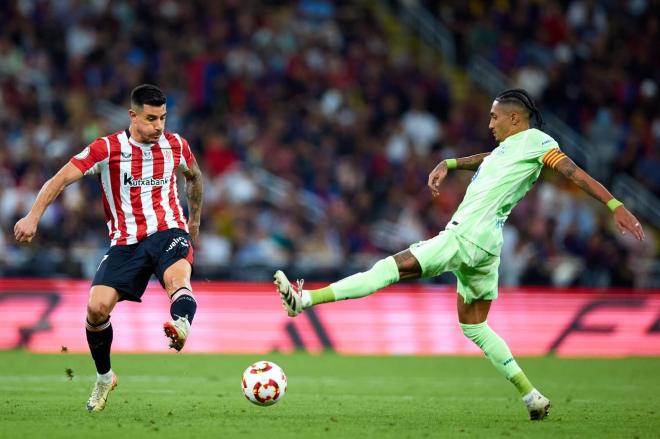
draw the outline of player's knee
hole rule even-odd
[[[466,324],[460,323],[461,330],[465,336],[476,344],[480,345],[484,331],[487,327],[487,323],[485,322],[478,324]]]
[[[191,265],[187,260],[181,259],[167,268],[163,274],[162,280],[163,286],[170,292],[171,292],[183,287],[190,289]]]
[[[399,281],[399,269],[395,260],[393,256],[388,257],[380,260],[375,263],[371,270],[372,271],[378,274],[379,277],[388,285],[395,283]]]
[[[178,270],[173,268],[170,270],[166,271],[163,277],[163,285],[167,292],[171,295],[176,291],[182,288],[185,288],[191,291],[190,274],[183,270]]]
[[[107,319],[109,315],[110,311],[110,307],[108,304],[101,302],[92,302],[90,301],[87,306],[87,318],[89,322],[93,324],[100,323]]]
[[[397,267],[398,275],[398,280],[411,279],[416,279],[422,277],[422,271],[420,263],[410,250],[405,250],[393,256],[392,258]]]

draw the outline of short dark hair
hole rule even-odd
[[[529,111],[529,118],[535,117],[538,128],[542,126],[544,122],[541,114],[528,92],[522,89],[511,89],[503,91],[494,99],[502,104],[516,104]]]
[[[156,86],[148,84],[143,84],[134,88],[131,93],[131,105],[136,106],[143,107],[144,105],[159,106],[166,104],[167,100],[161,89]]]

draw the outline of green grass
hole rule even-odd
[[[264,356],[166,355],[114,355],[113,366],[119,377],[119,387],[111,393],[105,412],[90,414],[83,409],[93,381],[93,364],[87,356],[70,354],[42,355],[19,352],[0,352],[0,438],[153,438],[162,437],[191,438],[264,437],[336,438],[513,437],[657,437],[660,433],[660,358],[593,359],[522,358],[518,361],[536,385],[553,400],[551,416],[543,422],[530,422],[514,389],[482,358],[424,357],[352,357],[327,354],[318,356],[269,354]],[[240,389],[240,376],[245,367],[259,358],[277,362],[287,372],[289,387],[286,397],[273,407],[257,407],[245,400]],[[66,378],[66,368],[73,369],[73,381]]]

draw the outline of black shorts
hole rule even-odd
[[[102,285],[112,287],[120,293],[120,300],[126,300],[140,302],[152,274],[156,276],[164,287],[163,276],[167,268],[181,259],[185,259],[193,266],[193,249],[189,234],[183,230],[175,228],[154,233],[138,243],[129,245],[116,245],[111,247],[103,258],[94,277],[92,285]]]

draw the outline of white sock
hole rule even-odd
[[[107,373],[103,374],[99,374],[97,371],[97,381],[107,384],[111,383],[112,381],[113,372],[111,368]]]
[[[186,327],[186,330],[189,331],[191,327],[191,325],[187,317],[178,317],[180,318],[176,319],[177,321],[180,320],[183,322]]]
[[[522,397],[522,400],[526,403],[527,403],[531,402],[535,395],[540,395],[540,392],[535,388],[527,394]]]
[[[302,308],[304,309],[308,308],[312,305],[310,292],[306,290],[302,290],[301,295]]]

